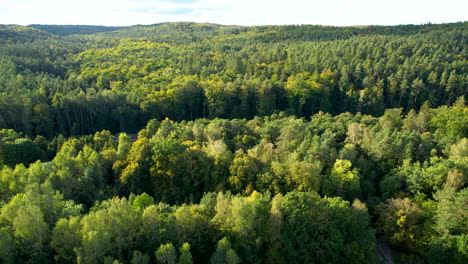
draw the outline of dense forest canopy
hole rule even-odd
[[[106,129],[112,132],[137,132],[151,119],[193,120],[197,118],[251,118],[285,111],[293,115],[308,117],[320,111],[336,114],[347,112],[381,115],[386,108],[403,108],[404,112],[419,108],[426,101],[433,107],[452,104],[460,96],[467,95],[467,64],[466,23],[439,25],[379,27],[272,26],[242,27],[187,23],[168,23],[152,26],[137,26],[88,35],[93,29],[98,32],[116,28],[86,26],[87,35],[75,35],[83,31],[81,26],[64,26],[62,30],[75,33],[64,37],[57,36],[60,26],[1,26],[0,31],[0,111],[0,127],[11,128],[30,136],[40,135],[50,138],[58,134],[74,136],[92,133]]]
[[[468,259],[468,126],[468,55],[467,22],[449,24],[343,27],[301,25],[252,27],[189,23],[167,23],[126,27],[35,25],[28,26],[0,25],[0,263],[379,263],[374,251],[382,239],[390,244],[396,263],[466,263]]]

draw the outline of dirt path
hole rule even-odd
[[[381,263],[386,264],[392,264],[396,263],[393,260],[391,252],[392,251],[387,243],[382,236],[377,236],[376,241],[376,248],[375,252],[377,260]]]

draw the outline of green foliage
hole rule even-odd
[[[145,255],[147,254],[142,254],[141,252],[137,251],[133,251],[133,255],[131,260],[130,263],[133,264],[149,264],[149,256]]]
[[[11,129],[2,129],[0,132],[0,164],[11,166],[21,163],[26,164],[26,165],[40,159],[42,156],[41,150],[37,144],[31,140],[27,138],[23,138],[21,133],[18,133]]]
[[[134,200],[133,201],[133,207],[137,209],[141,209],[143,210],[149,206],[153,205],[154,204],[154,200],[152,197],[145,193],[141,193],[143,194],[136,196]]]
[[[435,216],[437,227],[440,228],[442,233],[447,233],[455,235],[464,234],[468,233],[468,214],[464,208],[466,208],[468,201],[468,188],[465,188],[457,192],[451,187],[438,191],[435,195],[436,200],[439,202],[436,216]]]
[[[324,183],[324,193],[325,193],[331,196],[340,196],[345,198],[349,200],[353,200],[354,198],[358,198],[360,194],[360,181],[359,174],[357,169],[351,169],[352,165],[350,161],[346,160],[337,159],[332,169],[329,177]]]
[[[134,143],[131,147],[128,154],[124,160],[114,163],[113,168],[119,176],[120,182],[124,185],[126,193],[135,192],[137,193],[146,192],[152,193],[150,188],[150,184],[148,181],[148,171],[151,164],[151,147],[147,138],[141,138]]]
[[[234,191],[239,192],[246,190],[247,194],[251,192],[253,187],[248,185],[255,182],[255,176],[259,171],[258,167],[255,160],[241,152],[237,152],[235,157],[229,170],[230,170],[231,176],[229,177],[229,181]]]
[[[180,264],[191,264],[193,263],[192,256],[190,252],[190,244],[185,242],[180,248],[179,250],[180,254],[179,259],[177,263]]]
[[[6,227],[1,227],[0,230],[0,259],[3,263],[7,264],[11,264],[15,263],[15,259],[16,251],[15,242],[11,233],[12,233],[10,229]]]
[[[426,257],[429,263],[444,263],[448,262],[453,263],[465,263],[468,258],[467,249],[468,242],[467,235],[465,234],[454,236],[445,234],[430,243],[428,252],[426,253]]]
[[[79,34],[81,35],[88,34],[92,34],[102,32],[114,31],[122,28],[120,27],[95,26],[83,25],[43,25],[35,24],[33,25],[29,25],[29,27],[35,28],[52,34],[62,36]]]
[[[240,263],[240,259],[239,258],[235,252],[231,247],[231,242],[230,244],[229,240],[225,237],[218,242],[218,245],[216,251],[213,255],[210,260],[210,263],[215,264],[236,264]]]
[[[83,217],[81,221],[81,228],[80,232],[81,238],[81,244],[75,250],[77,262],[90,263],[98,262],[106,256],[112,256],[121,259],[130,255],[131,249],[135,248],[136,240],[141,223],[141,215],[134,210],[132,205],[125,199],[121,199],[115,198],[115,199],[103,202],[100,207]]]
[[[54,257],[58,263],[76,263],[76,259],[75,248],[79,247],[81,243],[80,229],[81,229],[79,217],[72,217],[68,219],[61,218],[56,224],[52,231],[51,247],[55,250],[56,254]]]
[[[308,117],[320,111],[339,113],[360,111],[368,114],[381,115],[387,108],[401,108],[405,112],[419,108],[427,101],[433,106],[450,105],[466,94],[466,61],[462,54],[465,23],[456,24],[382,27],[368,27],[278,26],[244,27],[189,23],[168,23],[148,26],[118,27],[33,25],[29,27],[13,26],[1,26],[0,77],[0,128],[13,128],[30,136],[40,134],[49,139],[59,133],[69,136],[94,133],[105,129],[113,132],[136,132],[152,119],[162,120],[167,117],[177,121],[206,117],[237,118],[252,118],[257,115],[263,116],[286,110],[299,116]],[[430,125],[437,126],[447,118],[442,114]],[[449,137],[456,137],[459,131],[447,131]],[[37,28],[62,36],[72,34],[74,36],[56,37]],[[448,120],[457,127],[462,120]]]
[[[248,27],[190,23],[174,23],[116,28],[85,26],[0,26],[0,263],[7,263],[223,263],[374,263],[375,235],[371,225],[381,231],[394,249],[408,254],[402,261],[436,263],[465,263],[467,259],[467,166],[468,111],[465,103],[467,72],[464,22],[455,24],[352,27],[330,27],[305,25]]]
[[[176,262],[176,254],[174,246],[170,243],[169,244],[165,244],[161,245],[155,253],[156,255],[156,257],[159,263],[166,264],[175,264]]]
[[[313,193],[290,192],[284,198],[281,204],[281,210],[284,217],[283,227],[281,231],[283,249],[283,253],[286,259],[295,263],[341,263],[345,261],[349,263],[360,263],[369,261],[373,253],[374,239],[372,230],[368,229],[369,219],[365,217],[366,212],[353,212],[350,208],[348,203],[338,198],[332,198],[322,199]]]
[[[411,201],[408,197],[403,199],[399,198],[395,199],[391,198],[384,204],[379,205],[378,209],[380,214],[379,223],[381,228],[389,238],[390,241],[394,246],[407,251],[416,251],[420,246],[418,242],[420,243],[421,235],[422,212],[419,206]]]

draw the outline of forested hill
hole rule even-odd
[[[305,25],[244,27],[183,22],[125,27],[34,25],[28,26],[0,25],[0,263],[143,263],[375,263],[376,231],[393,249],[395,263],[468,263],[468,112],[468,23],[388,26],[338,27]]]
[[[243,27],[188,23],[165,23],[156,25],[126,27],[116,31],[60,37],[34,28],[17,26],[0,26],[0,96],[0,128],[12,128],[31,136],[39,134],[49,138],[60,133],[67,136],[92,133],[102,130],[135,132],[144,126],[149,119],[169,117],[174,120],[190,120],[201,117],[250,118],[285,111],[294,115],[308,117],[319,111],[334,113],[351,112],[381,115],[386,108],[418,109],[426,101],[433,107],[452,104],[458,97],[467,94],[467,22],[455,24],[383,27],[268,26],[254,27]],[[63,31],[79,32],[79,28],[63,25]],[[60,26],[54,26],[50,32],[62,31]],[[97,31],[103,28],[89,26]]]
[[[28,27],[36,28],[55,35],[62,36],[81,34],[89,34],[109,32],[105,35],[117,37],[150,38],[156,38],[167,37],[168,42],[172,40],[180,34],[184,34],[197,40],[209,39],[217,37],[227,37],[244,33],[250,33],[256,35],[264,35],[272,41],[287,40],[306,40],[310,41],[317,40],[345,39],[353,36],[368,35],[397,35],[404,36],[422,33],[460,29],[466,28],[466,23],[438,24],[416,25],[384,26],[356,26],[344,27],[313,25],[262,26],[228,26],[216,24],[180,22],[178,23],[163,23],[151,25],[139,25],[123,27],[99,26],[77,25],[29,25]]]
[[[27,26],[38,29],[55,35],[62,36],[81,34],[85,35],[87,34],[91,34],[103,32],[115,31],[123,28],[121,27],[100,26],[78,25],[45,25],[35,24]]]
[[[267,42],[286,41],[319,41],[345,39],[356,36],[371,35],[394,35],[405,36],[423,33],[466,29],[467,23],[423,25],[405,25],[388,27],[384,26],[365,26],[343,27],[315,25],[296,25],[274,26],[228,26],[216,24],[206,24],[181,22],[179,23],[165,23],[154,25],[125,27],[118,31],[110,32],[105,35],[119,37],[148,38],[157,41],[164,40],[168,42],[183,41],[186,43],[195,41],[226,38],[238,36],[241,39]]]
[[[39,40],[43,40],[48,39],[52,37],[52,35],[46,32],[34,28],[12,25],[0,25],[0,44],[6,45],[11,44],[26,42],[31,42]]]

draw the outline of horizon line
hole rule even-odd
[[[37,25],[48,26],[74,26],[107,27],[119,27],[124,28],[124,27],[147,26],[155,26],[164,24],[179,23],[207,24],[214,25],[222,26],[245,27],[270,26],[315,26],[338,27],[356,27],[379,26],[411,26],[434,25],[455,24],[459,24],[468,22],[468,19],[463,21],[444,22],[438,23],[434,23],[430,21],[423,23],[413,24],[415,23],[403,24],[367,24],[345,25],[316,24],[309,24],[305,23],[295,24],[294,23],[288,24],[265,24],[247,25],[229,24],[225,24],[209,22],[182,21],[170,21],[148,24],[143,24],[119,25],[85,24],[52,24],[48,23],[44,24],[37,23],[29,24],[5,24],[1,23],[0,25],[11,26],[21,26],[28,27]]]

